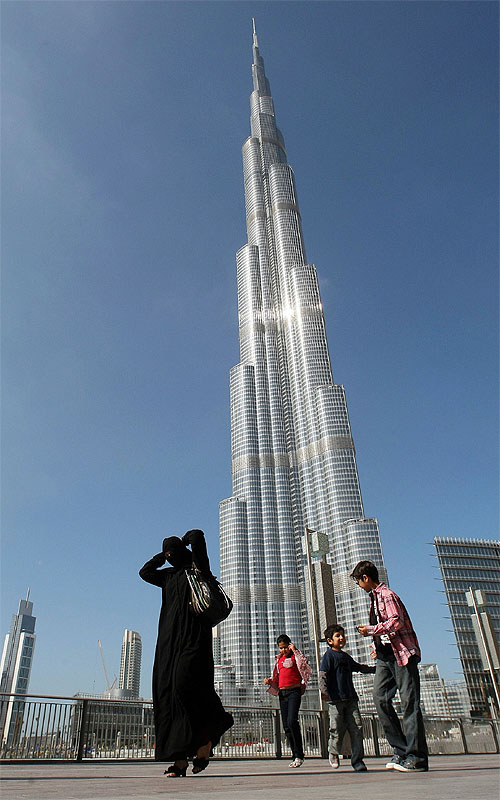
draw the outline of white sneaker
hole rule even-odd
[[[330,753],[329,756],[329,762],[330,766],[334,769],[338,769],[340,766],[340,760],[338,755]]]
[[[303,764],[304,760],[305,759],[295,758],[289,765],[290,768],[297,768],[301,766]]]
[[[388,769],[396,769],[396,765],[400,764],[404,759],[400,756],[396,754],[394,754],[394,755],[390,761],[386,763],[385,768]]]

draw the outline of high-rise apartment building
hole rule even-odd
[[[495,693],[490,674],[486,669],[481,653],[481,648],[474,625],[474,610],[468,605],[467,594],[471,586],[475,591],[480,590],[486,601],[481,610],[491,620],[491,635],[496,638],[496,646],[500,641],[500,541],[444,537],[435,537],[434,542],[460,658],[472,708],[472,715],[479,716],[490,713],[490,704]]]
[[[5,637],[0,666],[0,692],[20,695],[27,694],[29,685],[36,635],[35,630],[36,618],[32,615],[33,604],[29,599],[29,589],[26,598],[20,600],[17,614],[13,615],[9,632]],[[23,717],[24,701],[16,699],[8,700],[1,698],[0,705],[0,740],[5,744],[10,745],[18,739]]]
[[[237,271],[240,361],[230,372],[232,475],[232,496],[220,503],[221,578],[234,602],[233,612],[221,627],[222,663],[234,665],[236,686],[262,688],[262,680],[269,672],[276,649],[275,637],[284,631],[312,657],[314,650],[314,629],[304,546],[305,528],[326,534],[330,549],[325,560],[331,565],[337,618],[346,628],[350,652],[358,661],[368,661],[369,642],[357,634],[356,623],[367,618],[367,597],[348,577],[357,560],[368,558],[378,565],[382,579],[386,578],[377,520],[365,517],[344,387],[334,382],[315,265],[307,262],[293,170],[287,161],[284,139],[277,126],[273,101],[254,27],[251,108],[251,134],[242,147],[248,242],[236,254]]]
[[[141,660],[142,656],[142,642],[140,634],[131,630],[125,629],[122,644],[119,689],[127,691],[127,696],[136,698],[140,696]]]

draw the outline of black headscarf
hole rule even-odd
[[[192,562],[192,555],[190,550],[188,549],[180,538],[173,536],[164,539],[162,549],[166,558],[173,567],[177,569],[185,568],[191,566]]]

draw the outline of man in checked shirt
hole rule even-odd
[[[379,580],[377,567],[371,561],[360,561],[350,575],[360,588],[369,593],[371,601],[369,625],[359,625],[358,630],[362,636],[372,636],[374,643],[374,656],[377,660],[373,694],[375,705],[387,739],[394,750],[394,757],[386,764],[386,768],[393,769],[403,772],[428,772],[428,751],[420,704],[420,683],[418,666],[421,656],[418,640],[403,602],[388,586]],[[399,689],[403,718],[403,728],[391,702]]]

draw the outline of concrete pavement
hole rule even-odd
[[[384,769],[387,759],[366,758],[369,772],[358,774],[351,769],[349,762],[343,761],[340,770],[333,771],[324,759],[308,759],[300,769],[289,769],[287,760],[214,760],[206,771],[196,776],[189,774],[186,778],[170,779],[163,777],[163,765],[149,762],[10,764],[2,764],[0,789],[2,800],[129,800],[151,800],[167,796],[180,800],[273,800],[302,796],[310,800],[458,800],[465,798],[476,800],[496,800],[500,791],[498,755],[432,756],[430,772],[411,775]]]

